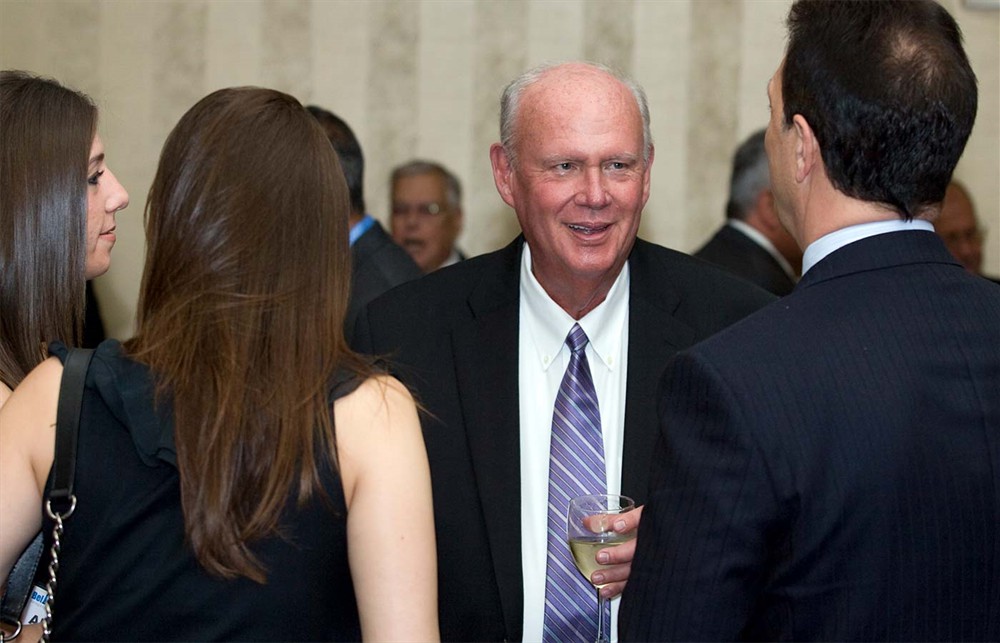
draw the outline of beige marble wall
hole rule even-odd
[[[0,0],[0,68],[24,68],[52,76],[93,95],[101,107],[101,129],[111,165],[131,193],[132,205],[121,215],[113,268],[97,283],[111,333],[122,338],[130,335],[143,258],[142,208],[164,137],[183,112],[208,91],[227,86],[252,84],[275,87],[337,112],[353,125],[367,155],[366,197],[372,214],[387,219],[387,176],[392,166],[417,155],[438,160],[454,169],[465,185],[466,228],[459,242],[472,255],[505,245],[517,232],[516,220],[495,193],[486,151],[497,136],[497,100],[503,85],[523,69],[545,61],[586,58],[607,62],[634,75],[648,92],[656,150],[652,192],[640,231],[644,237],[685,251],[697,247],[722,220],[731,148],[767,120],[765,84],[783,52],[785,0]],[[987,269],[1000,274],[1000,11],[971,11],[959,0],[944,0],[962,25],[982,94],[977,125],[957,173],[968,184],[988,228]]]

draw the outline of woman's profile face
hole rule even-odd
[[[89,158],[87,196],[88,207],[86,236],[87,244],[85,275],[88,280],[101,275],[110,267],[110,254],[116,239],[115,233],[116,227],[115,213],[128,206],[129,200],[128,194],[105,163],[104,146],[98,134],[93,140]]]

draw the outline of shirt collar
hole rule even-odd
[[[776,248],[771,241],[758,230],[745,222],[737,219],[729,219],[727,224],[745,235],[769,253],[775,260],[790,279],[794,282],[798,280],[798,278],[789,262]]]
[[[847,245],[868,237],[886,233],[919,230],[934,231],[932,224],[928,221],[916,219],[908,221],[898,219],[894,220],[873,222],[855,225],[836,230],[821,237],[809,245],[805,250],[803,257],[803,276],[810,269],[829,254]]]
[[[436,269],[438,269],[453,265],[458,263],[461,259],[460,255],[455,247],[453,247],[450,253],[443,263]]]
[[[353,246],[358,239],[374,225],[375,221],[371,216],[366,214],[363,218],[351,227],[349,234],[349,245]]]
[[[564,347],[566,337],[575,323],[579,323],[586,334],[594,353],[609,370],[615,370],[621,360],[622,331],[626,320],[630,280],[629,266],[627,262],[612,285],[604,301],[579,320],[575,320],[548,296],[531,271],[531,255],[529,247],[525,242],[521,262],[520,294],[524,309],[529,318],[528,325],[532,330],[535,352],[541,368],[545,371]]]

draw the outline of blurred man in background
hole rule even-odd
[[[351,291],[347,314],[345,320],[345,337],[351,341],[357,316],[368,303],[394,286],[421,276],[422,272],[406,252],[395,244],[377,220],[366,213],[363,190],[364,158],[359,142],[351,129],[345,121],[331,112],[315,105],[311,105],[306,108],[317,119],[337,153],[348,187],[351,201],[349,219],[352,262]]]
[[[463,260],[465,256],[455,246],[456,240],[462,229],[463,215],[461,204],[462,191],[460,182],[454,174],[438,163],[421,160],[413,160],[394,169],[390,177],[391,193],[391,227],[393,239],[408,252],[423,272],[427,273]]]
[[[792,292],[801,268],[802,251],[778,219],[770,186],[768,163],[764,145],[765,129],[760,129],[745,140],[738,148],[733,159],[729,197],[726,208],[727,221],[704,246],[695,252],[694,256],[716,264],[780,297]]]
[[[934,223],[935,230],[941,236],[949,250],[966,269],[973,274],[984,276],[982,272],[983,245],[986,232],[980,225],[969,193],[960,182],[953,180],[948,187],[940,214]],[[994,281],[1000,281],[994,277],[986,277]]]

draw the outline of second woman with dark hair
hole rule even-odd
[[[403,386],[348,349],[341,333],[349,286],[347,191],[332,148],[315,122],[295,99],[275,91],[246,88],[215,91],[186,113],[165,144],[146,210],[147,257],[140,293],[137,336],[124,346],[110,340],[100,345],[91,368],[84,403],[76,478],[79,504],[64,532],[53,633],[68,638],[205,639],[433,639],[437,637],[436,570],[429,474],[414,403]],[[26,379],[4,409],[0,445],[0,493],[5,511],[0,570],[5,577],[15,551],[41,525],[41,494],[53,457],[53,424],[61,363],[50,358]],[[65,348],[55,344],[53,354],[64,360]],[[45,439],[29,440],[31,431],[44,433]]]
[[[57,339],[75,345],[80,339],[85,310],[85,281],[108,271],[111,250],[115,242],[116,213],[127,206],[130,197],[107,166],[104,147],[97,130],[98,111],[89,97],[51,80],[20,71],[0,70],[0,267],[0,407],[26,374],[46,357],[45,343]]]

